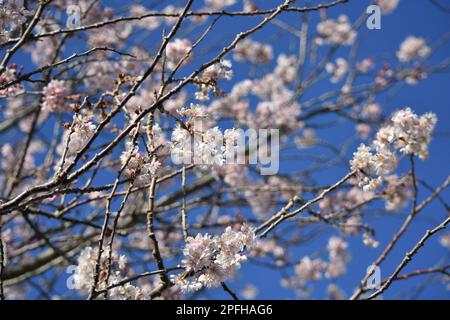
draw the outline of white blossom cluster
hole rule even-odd
[[[185,269],[185,273],[181,275],[172,276],[173,281],[183,292],[196,291],[204,287],[217,287],[228,278],[232,277],[235,271],[240,268],[242,262],[247,259],[246,255],[242,253],[243,250],[250,248],[255,245],[256,239],[254,229],[244,224],[239,230],[235,230],[231,227],[227,227],[222,235],[213,237],[207,234],[203,235],[199,234],[195,237],[188,237],[183,251],[184,257],[182,261]],[[192,281],[188,277],[193,277]]]
[[[94,281],[95,267],[95,263],[97,258],[98,250],[91,247],[85,247],[81,252],[77,260],[77,266],[73,277],[75,288],[81,292],[88,293],[93,285]],[[99,276],[99,284],[98,288],[102,289],[106,288],[106,284],[105,273],[101,272]],[[106,251],[102,256],[100,262],[100,271],[107,266],[107,259],[108,255]],[[122,258],[119,264],[119,269],[120,267],[124,268],[124,259]],[[116,259],[115,253],[113,253],[113,258]]]
[[[244,298],[248,300],[255,299],[258,294],[259,294],[259,290],[256,286],[252,284],[249,284],[245,286],[240,292],[243,297]]]
[[[376,142],[379,144],[379,148],[385,147],[386,142],[390,142],[405,155],[415,155],[424,161],[428,156],[428,148],[431,138],[431,134],[437,122],[437,116],[433,113],[427,113],[421,116],[416,115],[410,108],[406,108],[395,113],[392,118],[392,126],[385,128],[386,132],[379,131]]]
[[[389,153],[379,157],[372,153],[372,148],[361,143],[356,152],[353,153],[353,158],[350,162],[351,170],[358,170],[359,177],[358,185],[363,188],[364,191],[373,191],[382,184],[383,180],[381,176],[383,172],[386,172],[386,168],[394,168],[396,165],[397,159],[393,153]]]
[[[212,65],[205,69],[199,82],[198,86],[200,90],[197,92],[195,94],[196,99],[202,101],[209,99],[209,91],[214,90],[215,96],[219,95],[219,93],[216,85],[217,81],[223,79],[227,80],[231,80],[233,76],[233,72],[231,69],[232,65],[231,61],[227,60],[221,60],[221,61]]]
[[[342,79],[348,71],[348,64],[346,60],[342,58],[337,58],[334,65],[332,62],[327,63],[325,68],[328,73],[332,76],[330,80],[332,83],[336,83],[342,80]]]
[[[181,162],[185,159],[194,163],[204,165],[214,165],[221,166],[226,163],[226,159],[232,159],[238,150],[235,142],[240,135],[239,131],[232,129],[227,129],[223,132],[217,127],[210,128],[201,133],[195,133],[193,138],[188,131],[180,127],[174,129],[172,136],[172,155]]]
[[[349,254],[347,251],[348,243],[339,237],[331,237],[328,242],[327,248],[329,255],[329,261],[326,270],[325,274],[326,278],[336,278],[346,273],[347,267],[347,263],[350,258]]]
[[[345,220],[345,222],[341,224],[340,228],[339,228],[343,236],[355,236],[359,234],[360,232],[360,227],[362,224],[362,218],[360,214],[354,213],[349,217],[349,218]],[[365,192],[363,192],[359,189],[363,194]],[[356,188],[351,188],[354,189]]]
[[[9,143],[4,143],[0,148],[0,156],[2,157],[2,161],[0,167],[4,172],[9,172],[12,174],[17,163],[17,158],[19,153],[16,147]],[[36,153],[42,152],[43,146],[41,142],[36,140],[31,142],[23,162],[21,174],[24,176],[31,175],[36,168],[36,164],[35,159],[33,154]]]
[[[356,66],[358,71],[364,74],[368,73],[367,72],[375,67],[374,61],[370,58],[366,58],[359,62],[358,62]]]
[[[236,0],[204,0],[205,4],[210,7],[217,10],[223,9],[223,8],[234,5],[236,2]]]
[[[450,232],[449,232],[445,233],[445,234],[441,236],[440,240],[439,240],[441,245],[448,249],[450,249]]]
[[[398,5],[400,0],[375,0],[375,4],[379,6],[383,14],[388,14],[395,10]]]
[[[398,51],[397,50],[397,55],[398,59],[402,62],[407,62],[416,58],[421,57],[423,58],[428,56],[430,54],[431,50],[429,46],[427,46],[425,39],[418,37],[413,36],[409,36],[402,42]]]
[[[102,60],[100,61],[95,61],[89,65],[89,69],[87,70],[86,75],[83,80],[84,84],[92,90],[111,89],[114,83],[114,81],[118,68],[117,64],[110,63],[107,61]]]
[[[222,79],[230,80],[231,79],[233,75],[233,71],[231,69],[232,65],[231,61],[227,60],[221,60],[221,61],[212,65],[205,69],[203,73],[203,78],[205,79],[217,81],[217,80]]]
[[[317,25],[317,32],[319,33],[319,37],[315,40],[318,45],[330,44],[331,45],[352,45],[356,37],[356,32],[353,28],[346,15],[340,15],[336,20],[332,19],[328,19],[321,22]]]
[[[166,50],[167,64],[169,68],[174,69],[184,58],[183,64],[188,63],[193,56],[189,53],[192,49],[192,42],[188,39],[180,39],[178,38],[167,44]]]
[[[269,128],[273,127],[277,128],[281,128],[289,130],[293,130],[297,129],[302,125],[296,120],[300,112],[300,105],[291,99],[292,96],[290,91],[286,91],[286,95],[274,95],[272,100],[259,102],[256,108],[255,119],[255,123],[258,128]]]
[[[218,127],[208,128],[208,114],[206,110],[203,106],[191,104],[190,108],[183,108],[177,111],[180,115],[190,117],[188,124],[192,126],[192,133],[185,128],[178,126],[173,130],[171,139],[172,155],[172,159],[179,163],[193,163],[201,165],[214,165],[221,166],[226,163],[227,159],[233,160],[240,148],[235,144],[240,138],[242,133],[238,130],[234,129],[226,129],[223,133]]]
[[[370,102],[372,103],[365,104],[362,109],[362,115],[370,119],[378,119],[381,114],[381,107],[378,103]]]
[[[94,283],[94,279],[96,263],[98,256],[98,248],[86,247],[81,252],[77,260],[77,264],[73,278],[73,282],[74,288],[84,294],[88,294],[90,291]],[[125,279],[125,271],[128,265],[127,258],[123,255],[119,255],[113,250],[111,257],[111,272],[109,278],[107,279],[109,248],[108,248],[102,253],[99,266],[99,277],[96,289],[98,291],[103,290],[110,286],[116,284]],[[147,299],[149,295],[148,290],[133,285],[128,282],[126,284],[112,288],[108,292],[108,297],[117,300],[138,300]]]
[[[379,242],[372,238],[370,234],[366,232],[363,235],[363,241],[364,245],[375,249],[376,248],[379,246]]]
[[[411,177],[409,176],[400,177],[396,175],[390,175],[385,178],[386,183],[386,187],[384,191],[385,197],[385,207],[387,211],[397,211],[404,207],[407,203],[408,199],[410,199],[413,194],[413,183]]]
[[[369,121],[374,121],[372,120],[379,121],[380,119],[381,111],[381,107],[378,103],[370,102],[360,108],[359,106],[354,109],[360,114],[362,118],[366,119]],[[357,132],[361,139],[366,140],[369,136],[372,130],[372,126],[368,123],[362,122],[357,124],[355,128]]]
[[[384,182],[384,177],[390,174],[396,169],[398,162],[397,150],[403,155],[412,156],[417,156],[422,160],[428,158],[428,145],[431,139],[431,134],[437,121],[436,115],[432,113],[427,113],[421,116],[416,115],[410,108],[406,108],[397,112],[392,116],[391,123],[379,129],[377,133],[372,147],[361,144],[353,155],[350,165],[352,169],[357,171],[357,176],[358,184],[365,191],[373,191]]]
[[[344,291],[337,285],[333,283],[330,283],[327,287],[327,291],[328,299],[331,300],[342,300],[346,299],[346,296]]]
[[[147,17],[146,19],[138,20],[134,22],[135,25],[141,28],[152,30],[156,29],[160,26],[161,22],[157,17]],[[141,16],[146,14],[149,12],[146,7],[140,4],[132,4],[130,7],[130,15],[133,16]]]
[[[5,89],[0,89],[0,97],[8,97],[19,93],[23,91],[23,86],[19,83],[18,83],[14,85],[8,85],[10,83],[17,80],[18,72],[17,68],[14,64],[13,66],[7,67],[0,75],[0,86],[2,86],[7,85]]]
[[[161,164],[155,157],[151,157],[143,153],[139,152],[139,147],[130,142],[126,143],[126,149],[120,157],[121,162],[122,166],[125,166],[124,175],[125,177],[134,179],[134,185],[139,186],[149,184],[151,180],[156,174],[158,170],[161,166]]]
[[[238,123],[242,124],[246,124],[250,117],[249,110],[249,103],[246,98],[246,95],[248,95],[253,85],[253,81],[246,79],[242,81],[239,81],[233,86],[231,90],[227,95],[223,97],[219,97],[213,100],[210,105],[210,109],[213,111],[226,116],[234,118]]]
[[[300,261],[294,268],[296,273],[297,277],[299,277],[301,281],[312,280],[318,280],[322,278],[322,271],[326,268],[326,264],[321,258],[312,259],[308,256],[304,256]]]
[[[243,3],[243,11],[246,12],[250,12],[258,10],[258,6],[256,2],[249,0],[244,0]]]
[[[177,17],[173,16],[157,17],[148,16],[144,19],[136,20],[132,21],[132,24],[139,28],[147,29],[151,31],[156,29],[165,23],[165,24],[169,26],[173,24],[177,21]],[[129,14],[131,16],[143,16],[152,13],[152,10],[150,10],[143,5],[135,3],[130,5]],[[183,8],[172,5],[168,5],[163,9],[161,11],[162,13],[170,15],[178,15],[182,12]],[[194,23],[199,23],[204,22],[206,16],[192,16],[190,20]]]
[[[73,132],[70,136],[70,141],[68,145],[68,149],[70,153],[75,153],[81,150],[89,139],[93,136],[96,126],[90,121],[85,117],[78,114],[74,116],[74,125]]]
[[[251,87],[251,91],[254,95],[258,96],[261,100],[256,107],[254,118],[252,118],[248,126],[260,128],[282,128],[289,132],[293,130],[300,129],[302,125],[297,119],[297,117],[301,111],[301,107],[294,98],[295,93],[287,87],[283,81],[274,73],[269,73],[261,79],[253,81],[253,86]]]
[[[31,13],[24,8],[23,4],[23,0],[0,0],[0,43],[8,39],[11,31],[15,29],[25,22],[26,22],[26,17]]]
[[[374,194],[370,192],[365,192],[359,188],[353,187],[350,189],[345,191],[339,191],[331,195],[325,196],[323,200],[319,202],[319,207],[321,211],[325,217],[332,217],[346,208],[353,208],[358,207],[359,209],[361,203],[367,202],[373,198]],[[352,216],[349,220],[354,217],[359,215],[360,211],[355,209]],[[348,233],[343,231],[344,234],[349,234],[354,235],[353,231]],[[348,229],[348,226],[345,227]]]
[[[53,112],[58,112],[58,113],[62,112],[67,111],[67,106],[68,108],[67,102],[69,90],[64,80],[52,80],[43,90],[43,99],[42,106],[43,110]]]
[[[253,80],[247,79],[236,83],[231,90],[226,96],[216,99],[211,103],[210,108],[214,113],[226,118],[231,118],[244,126],[255,129],[278,128],[283,135],[302,128],[303,123],[297,118],[301,112],[301,107],[295,96],[295,92],[288,85],[292,83],[297,77],[297,66],[298,62],[295,56],[280,55],[277,60],[277,64],[273,72],[266,74],[263,78]],[[259,98],[258,103],[254,112],[250,109],[250,95],[254,95]]]
[[[267,44],[263,44],[259,42],[249,39],[244,39],[237,44],[234,50],[234,56],[233,56],[236,61],[248,61],[252,63],[259,64],[263,64],[269,62],[273,57],[273,50],[271,46]]]
[[[124,46],[128,38],[132,32],[132,24],[123,23],[121,24],[115,24],[106,28],[101,28],[93,31],[89,33],[88,38],[88,42],[91,47],[120,47]]]
[[[171,4],[168,4],[162,11],[163,13],[168,14],[176,14],[178,15],[182,12],[183,8],[175,6]],[[164,18],[166,24],[169,25],[175,24],[178,18],[174,16],[168,16]]]
[[[272,239],[261,239],[256,242],[254,246],[249,250],[249,255],[253,257],[262,257],[269,256],[274,259],[277,266],[281,266],[285,265],[288,257],[287,251],[282,245],[278,244],[276,240]]]
[[[218,178],[223,177],[224,182],[231,187],[236,187],[243,190],[242,195],[251,207],[253,212],[257,217],[268,218],[268,213],[274,209],[273,202],[275,198],[273,193],[268,190],[280,190],[280,196],[284,200],[290,200],[302,187],[282,177],[272,176],[266,181],[262,180],[256,180],[251,177],[248,168],[245,164],[231,164],[227,163],[227,165],[213,167],[213,171]],[[259,241],[260,246],[255,251],[255,255],[270,255],[275,258],[277,264],[283,264],[286,258],[283,253],[282,248],[273,243],[263,241]],[[286,187],[290,190],[282,191]]]
[[[57,150],[58,154],[63,155],[66,148],[67,148],[64,161],[64,166],[67,166],[76,156],[79,151],[81,151],[88,141],[94,134],[96,127],[88,118],[80,114],[73,115],[73,129],[64,131],[61,143],[58,146]]]
[[[279,77],[287,84],[292,83],[296,78],[298,72],[297,71],[297,57],[294,55],[290,55],[280,54],[277,59],[277,65],[274,71],[275,74]]]
[[[59,42],[55,38],[51,37],[45,37],[32,45],[28,46],[24,49],[30,52],[31,56],[31,61],[37,66],[43,67],[43,66],[53,64],[53,55],[55,51],[59,46]],[[44,33],[53,31],[57,31],[59,28],[56,23],[50,24],[38,23],[36,26],[34,31],[37,33]]]
[[[329,279],[340,277],[347,271],[347,263],[350,259],[350,255],[347,251],[348,245],[341,237],[330,237],[326,248],[329,256],[328,261],[325,261],[320,258],[312,258],[308,256],[304,256],[294,268],[295,272],[295,275],[291,277],[283,278],[281,282],[282,286],[295,289],[298,295],[307,296],[309,292],[307,284],[308,281],[315,281],[320,280],[324,276]]]
[[[315,131],[313,128],[306,128],[302,131],[302,135],[295,138],[294,142],[298,148],[303,149],[308,148],[315,145],[318,141]]]

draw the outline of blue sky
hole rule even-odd
[[[430,146],[430,157],[426,162],[417,161],[417,174],[431,185],[436,186],[442,183],[450,172],[450,153],[449,148],[450,130],[448,126],[450,118],[450,73],[435,74],[414,86],[404,84],[387,93],[377,97],[376,101],[383,106],[383,114],[388,115],[397,109],[409,106],[419,114],[429,111],[436,113],[439,119],[434,138]],[[450,30],[450,15],[438,9],[427,0],[401,0],[399,6],[392,14],[382,17],[382,30],[365,30],[366,34],[358,55],[359,58],[374,57],[396,52],[400,43],[408,35],[420,36],[433,43]],[[352,258],[346,275],[335,282],[349,295],[363,277],[366,269],[378,256],[401,224],[408,211],[406,207],[402,212],[386,214],[376,219],[371,218],[367,220],[377,229],[376,239],[381,242],[378,249],[369,249],[362,244],[361,237],[348,238],[349,248]],[[292,290],[287,290],[281,287],[279,273],[270,269],[248,263],[243,265],[236,281],[229,281],[229,287],[238,292],[245,285],[251,283],[257,286],[259,290],[258,299],[292,299],[296,297]],[[418,216],[381,268],[382,278],[388,276],[400,262],[404,255],[416,243],[426,230],[438,224],[446,216],[442,206],[437,202],[432,204]],[[261,18],[232,18],[224,17],[219,21],[214,32],[207,37],[219,46],[228,43],[236,33],[255,25]],[[449,262],[448,250],[442,247],[438,242],[438,237],[434,237],[426,245],[407,268],[403,272],[432,267],[443,261]],[[426,280],[428,276],[422,276],[415,279],[394,283],[384,297],[389,298],[411,297],[409,293]],[[344,12],[353,21],[363,13],[370,1],[350,0],[350,3],[330,9],[327,14],[333,18]],[[354,136],[354,128],[350,125],[345,125],[321,132],[321,137],[337,144]],[[323,250],[330,235],[338,233],[328,229],[327,233],[305,246],[292,252],[299,259],[306,254]],[[298,44],[292,37],[284,35],[272,42],[275,56],[283,52],[296,51]],[[317,173],[314,177],[324,185],[332,183],[344,175],[347,169],[343,167]],[[432,284],[422,291],[420,297],[426,298],[449,299],[450,295],[443,285]],[[281,32],[277,26],[271,25],[257,32],[252,38],[261,41],[270,41],[270,36]],[[327,81],[323,81],[306,92],[304,99],[307,100],[333,88]],[[311,298],[324,298],[327,281],[319,281],[312,284],[314,288]],[[450,47],[447,43],[429,60],[434,64],[450,56]],[[234,63],[235,79],[243,79],[250,69],[244,64]],[[284,14],[280,19],[291,26],[298,27],[300,23],[298,14]],[[33,69],[26,55],[20,55],[14,62],[24,65],[26,71]],[[304,164],[291,161],[284,166],[286,171],[301,169]],[[130,1],[103,1],[103,4],[115,7],[123,6]],[[221,290],[209,290],[210,296],[216,298],[228,298]],[[277,5],[279,0],[256,1],[268,8]],[[337,51],[335,57],[348,56],[348,49]],[[422,189],[418,200],[424,199],[428,193]],[[442,193],[443,199],[449,199],[450,189]],[[271,71],[276,61],[272,61],[266,70]],[[165,1],[166,4],[172,3],[182,5],[180,1]],[[402,165],[400,173],[408,170],[407,165]],[[312,21],[317,20],[317,13],[312,13]],[[299,6],[305,5],[305,1],[297,1]],[[395,56],[390,56],[388,60],[395,61]],[[201,58],[206,60],[210,55],[206,54]],[[191,39],[196,39],[195,35],[188,34]],[[159,39],[159,34],[155,33],[155,40]],[[144,5],[154,2],[144,1]],[[232,85],[232,80],[224,89]],[[65,51],[72,53],[70,47]],[[319,1],[310,1],[313,5]]]

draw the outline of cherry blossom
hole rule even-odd
[[[246,260],[246,256],[241,252],[246,248],[251,248],[256,242],[254,231],[250,226],[243,226],[238,230],[234,230],[230,227],[227,227],[222,235],[213,237],[207,234],[203,235],[199,234],[194,237],[190,237],[186,239],[186,245],[183,250],[184,258],[182,261],[186,271],[185,275],[172,276],[174,283],[184,291],[196,291],[203,287],[218,287],[223,281],[232,276],[235,270],[240,268],[242,262]],[[193,280],[186,279],[188,275],[194,276]]]
[[[192,44],[190,40],[186,39],[178,39],[178,38],[171,42],[167,46],[166,52],[168,63],[168,67],[173,69],[182,61],[184,63],[188,63],[191,57],[189,53],[192,48]]]
[[[424,58],[428,56],[431,51],[427,45],[425,39],[418,37],[413,36],[409,36],[401,43],[400,48],[397,52],[398,59],[402,62],[407,62],[414,59],[420,57]]]
[[[321,22],[317,25],[317,32],[319,33],[319,37],[316,41],[319,45],[328,44],[335,45],[339,44],[346,45],[352,45],[356,37],[356,31],[352,27],[346,15],[340,15],[336,20],[332,19],[328,19]]]
[[[62,112],[67,111],[68,107],[67,99],[68,100],[69,89],[64,81],[58,80],[52,80],[43,90],[43,96],[44,94],[42,106],[44,110],[51,112]]]
[[[273,57],[273,50],[271,46],[266,44],[261,43],[250,39],[245,39],[238,43],[234,52],[234,56],[233,56],[236,61],[248,61],[257,64],[261,64],[269,62]]]
[[[397,7],[400,1],[401,0],[376,0],[375,3],[380,7],[383,14],[388,14],[395,10]]]

